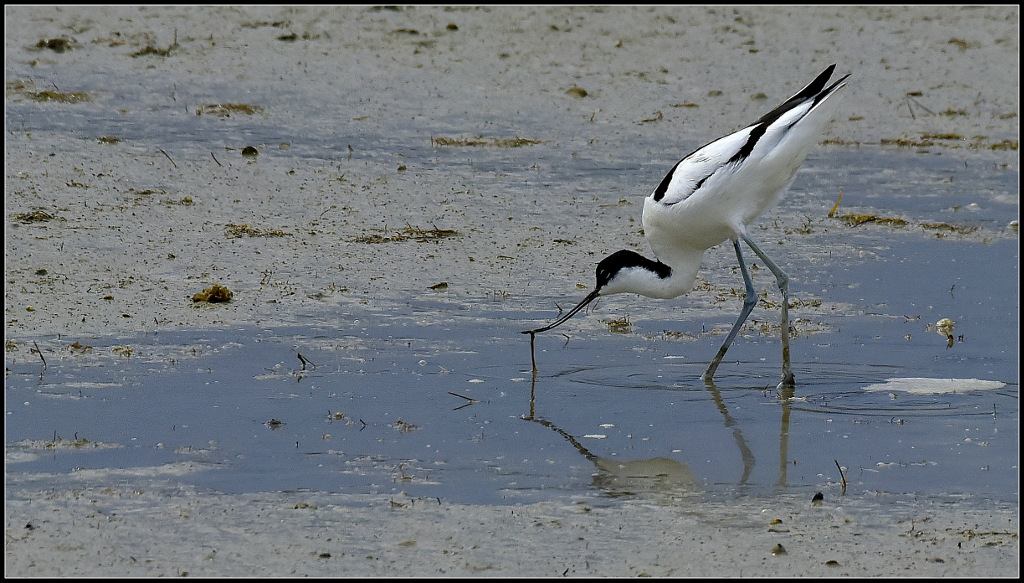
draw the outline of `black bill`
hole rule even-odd
[[[546,331],[556,327],[568,320],[599,296],[599,290],[595,289],[570,311],[550,325],[538,329],[522,331],[523,334],[534,334]]]

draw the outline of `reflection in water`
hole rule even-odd
[[[573,436],[547,420],[537,417],[535,407],[536,371],[534,371],[531,384],[530,413],[523,419],[538,423],[553,430],[564,438],[597,468],[594,478],[593,485],[613,496],[625,496],[640,492],[647,492],[673,490],[692,491],[697,489],[697,481],[689,467],[673,459],[662,457],[648,459],[623,461],[599,457],[591,452]]]
[[[729,413],[719,391],[715,385],[712,379],[705,379],[705,386],[710,393],[714,402],[724,419],[724,424],[726,428],[732,428],[734,439],[736,442],[743,464],[743,473],[738,483],[742,485],[747,483],[756,461],[753,453],[746,444],[741,431]]]
[[[782,412],[781,421],[779,442],[780,446],[779,462],[780,466],[777,487],[781,490],[786,486],[787,482],[788,456],[788,444],[790,417],[792,409],[791,404],[791,400],[795,392],[795,386],[783,384],[779,386],[779,393],[778,397],[781,401]]]
[[[668,490],[695,491],[699,488],[696,478],[688,466],[670,458],[660,457],[640,460],[622,461],[603,458],[592,457],[591,460],[599,470],[594,476],[593,485],[613,495],[626,495],[641,491],[663,491]]]
[[[529,413],[523,419],[543,425],[559,434],[596,467],[597,471],[594,475],[593,485],[613,496],[627,495],[644,491],[648,492],[672,490],[695,491],[698,487],[697,478],[688,466],[676,460],[663,457],[626,461],[599,457],[589,450],[573,436],[550,421],[536,416],[536,389],[537,375],[535,369],[532,376]],[[743,465],[742,473],[737,483],[741,485],[748,483],[756,462],[753,452],[747,445],[741,430],[729,413],[721,394],[712,380],[705,380],[705,386],[717,408],[723,417],[725,427],[731,428]],[[779,387],[778,397],[781,402],[782,412],[779,439],[779,473],[777,487],[782,490],[787,483],[789,426],[792,409],[791,402],[795,388],[784,384]]]

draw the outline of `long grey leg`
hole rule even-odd
[[[702,377],[706,381],[711,381],[716,371],[734,338],[756,304],[757,300],[756,294],[742,256],[739,240],[733,240],[734,246],[746,288],[742,310],[738,318],[715,357]],[[756,248],[752,247],[757,252]]]
[[[740,235],[744,241],[766,265],[776,277],[778,287],[783,297],[781,312],[782,363],[783,368],[780,386],[793,386],[795,381],[790,362],[790,347],[789,340],[790,335],[788,313],[788,277],[754,242],[745,232]],[[743,273],[746,277],[745,267]]]

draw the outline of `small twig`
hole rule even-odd
[[[908,96],[908,98],[912,101],[919,107],[922,109],[924,109],[927,113],[931,115],[935,115],[935,113],[925,106],[919,101],[912,96]]]
[[[835,204],[829,212],[826,217],[833,218],[840,205],[842,199],[843,193],[843,189],[841,188],[838,198]]]
[[[453,410],[458,410],[476,403],[477,400],[466,396],[449,391],[448,394],[467,400],[467,402]]]
[[[297,356],[302,364],[302,370],[306,370],[307,363],[313,366],[314,370],[317,365],[296,351]]]
[[[846,492],[847,482],[845,476],[841,467],[837,460],[834,461],[839,471],[841,478],[841,492],[844,496]]]
[[[223,167],[223,166],[216,157],[214,153],[212,152],[211,151],[211,155],[215,161],[218,165],[219,166]]]
[[[39,355],[41,359],[43,364],[43,368],[46,369],[47,365],[44,357],[43,356],[41,349],[40,349],[35,341],[33,341],[36,351]]]
[[[160,149],[161,153],[162,153],[171,161],[175,168],[177,168],[177,165],[169,155],[162,149]]]

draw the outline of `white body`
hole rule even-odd
[[[674,298],[691,290],[705,250],[730,239],[735,240],[746,230],[746,226],[782,198],[804,160],[833,116],[838,101],[830,98],[834,92],[816,103],[810,99],[786,112],[767,126],[749,154],[737,161],[731,161],[747,142],[758,123],[719,139],[697,150],[678,163],[660,201],[653,193],[645,199],[642,220],[645,235],[655,256],[672,269],[672,276],[658,282],[653,276],[640,286],[650,288],[641,293],[655,298]],[[628,291],[639,287],[624,283],[620,286],[607,286]],[[611,288],[604,293],[616,293]]]

